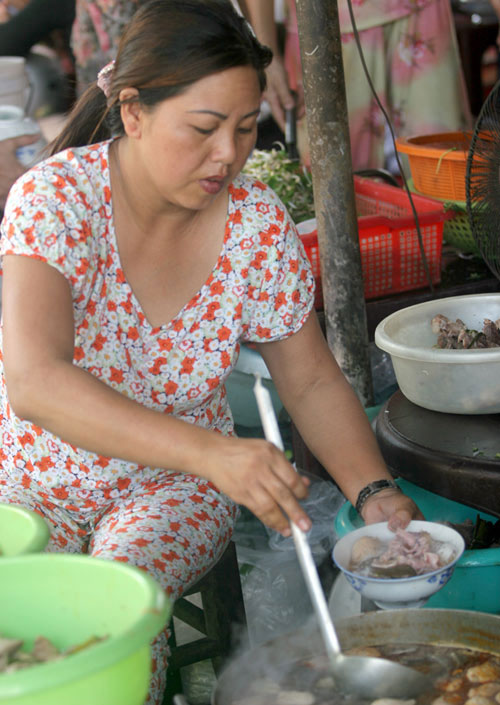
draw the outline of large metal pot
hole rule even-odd
[[[371,612],[340,620],[335,623],[343,649],[384,643],[403,644],[435,644],[472,648],[500,654],[500,616],[472,611],[427,609],[397,610]],[[250,682],[269,673],[269,668],[284,661],[295,662],[318,653],[323,646],[318,628],[312,627],[281,636],[236,657],[221,674],[212,695],[212,705],[232,705],[234,696],[234,683],[240,683],[244,677]]]

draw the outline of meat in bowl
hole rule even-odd
[[[395,536],[386,542],[375,536],[362,536],[352,546],[349,568],[352,572],[377,578],[400,578],[416,576],[431,572],[446,566],[452,561],[456,553],[454,545],[448,542],[434,539],[428,531],[412,531],[397,529]]]

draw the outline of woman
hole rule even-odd
[[[230,539],[239,504],[245,505],[270,527],[288,536],[289,517],[307,531],[311,523],[298,501],[307,495],[307,484],[274,446],[261,439],[236,439],[224,387],[243,341],[256,342],[270,370],[280,395],[309,446],[353,503],[361,496],[366,521],[389,519],[394,527],[420,515],[412,501],[393,487],[363,410],[332,357],[313,313],[314,286],[308,262],[286,210],[271,189],[239,174],[255,142],[257,117],[270,56],[227,0],[153,0],[137,11],[122,39],[115,65],[108,66],[76,106],[50,157],[18,180],[9,196],[2,232],[4,282],[1,383],[3,445],[0,475],[0,501],[17,502],[40,512],[52,525],[51,551],[81,552],[134,564],[150,572],[174,599],[215,563]],[[159,704],[164,685],[166,634],[154,643],[155,668],[149,702]]]

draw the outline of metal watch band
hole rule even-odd
[[[398,485],[392,480],[382,479],[368,484],[359,492],[355,507],[357,512],[361,515],[361,510],[368,499],[379,492],[384,489],[390,488],[399,490]]]

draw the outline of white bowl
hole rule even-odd
[[[439,523],[413,520],[406,529],[410,531],[427,531],[434,539],[452,544],[456,555],[449,564],[431,572],[407,578],[373,578],[356,574],[348,569],[353,544],[363,536],[375,537],[383,541],[389,541],[395,535],[388,527],[386,522],[367,525],[348,533],[336,542],[333,552],[333,559],[353,588],[372,601],[379,607],[383,609],[413,608],[422,606],[430,596],[443,587],[451,577],[455,566],[465,549],[465,544],[461,535],[452,528]]]
[[[412,402],[427,409],[448,413],[465,414],[483,414],[500,413],[500,348],[457,350],[436,349],[437,337],[431,330],[431,321],[435,315],[442,314],[454,321],[460,317],[469,328],[482,330],[485,317],[495,321],[500,318],[500,293],[490,293],[442,298],[404,308],[390,315],[380,322],[375,331],[375,342],[378,347],[390,354],[398,384],[403,394]]]

